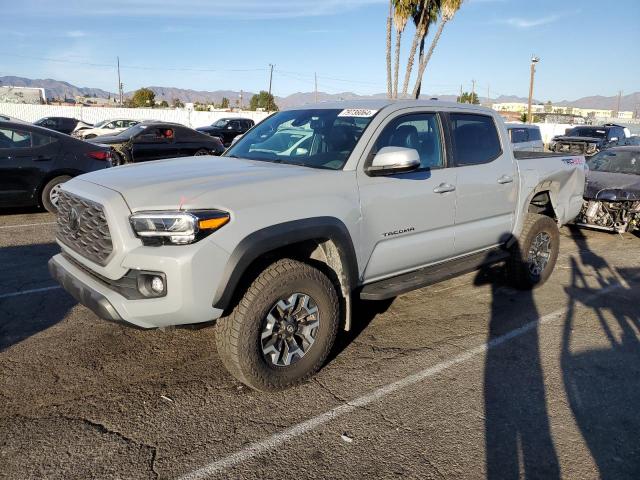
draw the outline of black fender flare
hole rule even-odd
[[[271,251],[293,244],[310,240],[331,240],[337,246],[347,283],[347,288],[350,292],[355,287],[358,277],[358,270],[356,254],[350,233],[344,223],[335,217],[315,217],[277,224],[255,231],[240,241],[231,254],[219,283],[213,302],[214,307],[225,311],[231,303],[233,295],[248,267],[261,256]]]

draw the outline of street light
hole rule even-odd
[[[532,123],[532,104],[533,90],[535,70],[535,66],[540,60],[540,58],[534,55],[533,55],[531,59],[530,72],[530,84],[528,102],[527,123]]]

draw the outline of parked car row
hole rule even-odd
[[[91,125],[73,118],[61,117],[45,117],[32,124],[5,116],[0,116],[0,206],[9,207],[40,206],[52,212],[56,211],[60,185],[74,176],[109,167],[138,162],[188,156],[219,155],[226,149],[221,138],[227,138],[229,143],[237,136],[245,132],[251,126],[244,118],[241,122],[226,118],[226,123],[234,122],[230,129],[212,136],[176,123],[122,119],[108,120]]]

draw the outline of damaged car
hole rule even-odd
[[[585,201],[581,212],[575,222],[580,226],[619,233],[630,232],[640,230],[640,146],[624,146],[611,148],[601,152],[594,156],[588,161],[589,171],[584,195]]]
[[[557,136],[553,137],[549,146],[550,150],[558,153],[577,154],[587,156],[592,156],[605,149],[617,146],[625,145],[626,141],[629,136],[629,131],[622,126],[614,124],[607,124],[600,126],[577,126],[568,130],[565,135]]]
[[[218,138],[209,136],[182,125],[168,122],[144,121],[133,126],[116,135],[95,137],[88,142],[111,147],[112,151],[112,162],[114,166],[125,164],[179,157],[209,155],[220,155],[225,149],[222,143]]]

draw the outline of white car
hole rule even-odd
[[[74,131],[72,135],[78,138],[85,139],[89,139],[104,135],[114,135],[121,132],[130,127],[141,122],[137,120],[121,119],[113,119],[109,120],[106,120],[99,122],[92,126],[87,127],[81,126]]]

